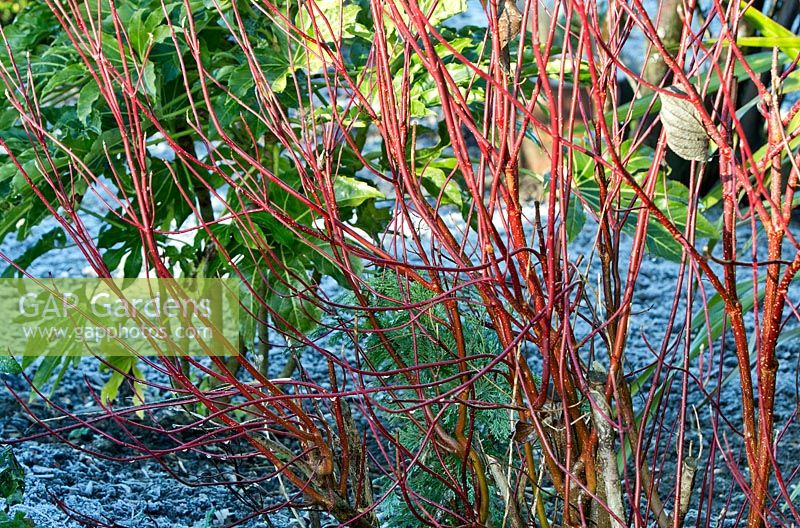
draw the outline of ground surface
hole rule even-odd
[[[234,492],[224,487],[190,487],[171,479],[162,467],[153,461],[121,463],[97,459],[54,441],[43,439],[15,447],[19,460],[27,469],[27,491],[22,509],[42,527],[78,526],[57,505],[60,500],[68,507],[89,516],[127,527],[208,527],[225,525],[247,516],[251,510],[237,498]],[[649,256],[643,265],[634,303],[635,316],[631,326],[631,337],[627,353],[627,371],[632,372],[651,364],[654,356],[645,343],[657,348],[666,326],[671,300],[675,290],[678,266]],[[798,353],[797,340],[790,340],[779,348],[780,369],[775,422],[781,426],[796,410],[795,376]],[[86,383],[98,390],[104,379],[88,359],[84,359],[81,368],[71,370],[56,390],[56,399],[73,409],[93,405]],[[741,496],[731,484],[730,473],[718,455],[713,468],[707,468],[715,477],[716,510],[712,516],[717,526],[736,526]],[[8,391],[0,391],[0,438],[13,439],[31,432],[31,424]],[[739,418],[738,379],[734,377],[724,386],[718,400],[723,414]],[[693,372],[699,376],[713,372],[721,361],[724,372],[732,372],[736,364],[731,353],[721,357],[707,357],[693,362]],[[66,251],[55,255],[47,255],[37,264],[44,269],[83,269]],[[213,474],[215,470],[207,461],[191,455],[181,455],[180,464],[174,459],[170,467],[189,467],[195,476]],[[75,444],[113,455],[116,447],[97,435],[85,434],[74,437]],[[792,422],[784,431],[779,456],[800,449],[800,426]],[[690,400],[699,406],[706,449],[711,449],[707,405],[699,391],[690,395]],[[570,249],[575,256],[590,249],[596,232],[588,225]],[[666,434],[673,430],[676,418],[674,408],[667,402],[665,420],[651,431]],[[289,526],[294,523],[288,514],[273,514],[269,520],[276,526]],[[663,472],[674,472],[671,454],[664,454],[657,463]],[[596,275],[596,259],[585,253],[590,266],[582,268],[588,278]],[[16,377],[7,380],[12,388],[26,395],[23,379]],[[244,526],[268,526],[267,520],[252,520]],[[735,435],[730,429],[727,433],[733,447],[737,446]],[[274,497],[265,499],[267,504],[281,500],[276,489]],[[709,380],[705,389],[713,389],[715,385]],[[671,358],[672,363],[679,364],[681,358]],[[0,251],[9,251],[6,243]]]

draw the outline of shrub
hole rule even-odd
[[[0,170],[0,233],[25,237],[46,217],[60,223],[6,270],[14,275],[44,252],[72,239],[98,275],[236,276],[245,284],[239,355],[228,360],[161,357],[108,365],[120,376],[161,393],[159,400],[126,407],[107,406],[104,417],[88,419],[64,409],[70,421],[44,428],[60,437],[75,428],[125,425],[112,437],[137,457],[193,450],[220,459],[252,459],[259,481],[280,474],[294,487],[284,506],[322,509],[348,525],[526,525],[682,525],[691,505],[708,521],[717,515],[714,466],[722,459],[742,492],[749,527],[800,523],[791,495],[797,468],[782,466],[774,416],[779,335],[796,312],[787,291],[800,265],[800,252],[789,226],[797,181],[798,103],[782,107],[783,96],[798,89],[798,44],[790,29],[798,10],[780,3],[787,28],[743,3],[715,3],[701,13],[699,8],[662,2],[660,20],[641,4],[558,1],[550,12],[534,1],[518,14],[512,2],[491,0],[483,7],[489,30],[446,22],[465,8],[462,2],[353,2],[137,1],[86,3],[49,1],[31,6],[4,30],[3,80],[10,107],[0,119],[8,160]],[[669,321],[661,331],[643,336],[655,359],[634,373],[625,364],[634,329],[634,296],[647,252],[676,262]],[[526,136],[542,141],[549,164],[541,203],[527,204],[520,199],[520,153]],[[731,353],[725,337],[732,337],[740,385],[741,416],[730,416],[717,400],[728,373],[708,374]],[[634,28],[645,36],[648,67],[637,73],[618,58]],[[291,348],[293,358],[281,376],[269,362],[270,347]],[[569,243],[590,230],[595,241],[589,254],[575,255]],[[162,418],[169,407],[184,411],[190,422],[176,430]],[[761,115],[765,129],[744,130],[746,112]],[[84,222],[91,215],[102,217],[102,230],[94,237]],[[634,84],[634,100],[619,100],[622,82]],[[138,439],[146,433],[169,445],[152,447]],[[85,204],[91,195],[100,198],[100,212]],[[514,32],[536,21],[544,30]],[[654,471],[667,458],[675,470]],[[743,243],[741,222],[751,226]],[[744,267],[751,287],[741,287]],[[751,36],[732,37],[747,26]]]

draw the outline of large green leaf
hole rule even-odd
[[[800,49],[800,36],[795,36],[789,37],[785,36],[783,37],[741,37],[737,38],[737,45],[741,47],[751,47],[764,48],[777,47],[783,49],[791,49],[796,48]]]
[[[653,203],[682,233],[685,229],[689,214],[689,190],[682,183],[667,178],[660,172],[652,199]],[[573,189],[579,194],[586,206],[597,215],[601,213],[600,192],[599,187],[594,178],[594,158],[574,150],[573,155],[574,162]],[[682,254],[682,247],[664,226],[651,215],[648,222],[646,246],[653,255],[673,261],[680,261]],[[652,149],[644,147],[629,155],[631,141],[627,141],[621,146],[620,157],[627,159],[626,168],[641,184],[651,165],[653,153]],[[716,239],[719,235],[718,229],[703,215],[702,210],[695,213],[695,233],[699,238]],[[634,206],[638,198],[633,188],[623,183],[620,187],[618,197],[623,207]],[[631,214],[623,226],[623,231],[632,237],[636,228],[636,214]]]
[[[438,167],[429,166],[426,168],[420,169],[421,181],[423,187],[431,197],[437,200],[444,205],[451,205],[462,206],[462,200],[461,191],[456,181],[451,178],[448,181],[448,175],[445,171]]]
[[[384,194],[368,183],[354,178],[340,175],[336,179],[334,189],[337,205],[341,207],[356,207],[368,200],[373,199],[385,199]]]
[[[609,124],[615,120],[622,121],[629,117],[634,120],[642,118],[649,110],[656,112],[661,108],[660,98],[644,97],[620,106],[603,114],[604,118]],[[772,52],[761,52],[746,56],[747,63],[750,70],[757,74],[769,71],[772,64]],[[734,68],[734,77],[738,79],[748,78],[748,74],[743,65],[737,62]],[[712,75],[708,83],[708,94],[714,93],[719,89],[720,81],[716,75]],[[583,122],[575,122],[574,127],[574,132],[576,136],[586,132]]]
[[[743,10],[743,16],[747,23],[758,30],[764,37],[777,38],[783,39],[780,44],[776,44],[788,57],[790,60],[794,60],[800,53],[800,38],[790,30],[782,26],[742,0],[740,0],[740,6]]]
[[[565,218],[568,242],[572,242],[581,233],[586,221],[586,215],[584,211],[583,205],[580,201],[577,196],[573,194],[570,197],[569,206]]]

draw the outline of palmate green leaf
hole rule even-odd
[[[297,237],[294,232],[289,229],[274,216],[266,212],[248,213],[246,222],[251,222],[260,228],[268,244],[273,248],[276,244],[287,248],[296,247]]]
[[[685,230],[689,212],[689,190],[678,181],[668,179],[661,173],[652,198],[654,204],[664,213],[681,232]],[[573,178],[573,190],[579,194],[587,206],[596,214],[600,213],[600,198],[599,187],[594,179],[594,160],[588,155],[575,151],[573,155],[575,171]],[[646,241],[647,248],[653,255],[673,261],[680,261],[682,254],[682,247],[672,236],[667,229],[651,215],[649,219]],[[626,168],[641,183],[652,163],[653,150],[647,147],[641,147],[638,151],[629,157]],[[695,232],[698,237],[713,240],[719,236],[718,230],[699,210],[695,216]],[[622,207],[633,205],[637,199],[635,192],[630,186],[623,184],[618,191]],[[633,212],[623,226],[623,232],[630,236],[635,233],[637,216]],[[627,141],[620,147],[620,154],[623,159],[627,157],[631,142]]]
[[[123,278],[123,286],[127,286],[140,275],[145,264],[142,242],[138,230],[118,221],[110,212],[104,219],[108,225],[99,233],[97,247],[102,250],[102,258],[108,268],[112,271],[117,271],[122,264]],[[155,236],[157,242],[163,243],[165,239],[161,234]]]
[[[356,207],[368,200],[375,199],[384,199],[385,195],[376,188],[365,182],[351,177],[339,175],[334,184],[334,189],[336,201],[339,207]]]
[[[162,9],[158,5],[159,9],[139,9],[125,19],[128,20],[127,27],[127,32],[133,46],[140,60],[145,60],[148,47],[167,40],[171,37],[171,31],[164,18]],[[180,27],[175,29],[180,32]]]
[[[261,69],[261,72],[269,83],[271,90],[276,93],[281,93],[286,89],[288,76],[291,74],[291,66],[287,54],[280,52],[284,50],[276,50],[274,49],[267,53],[257,55]]]

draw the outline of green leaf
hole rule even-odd
[[[101,370],[111,370],[111,376],[101,389],[101,401],[106,404],[110,403],[117,398],[121,385],[126,379],[126,375],[131,373],[135,367],[136,358],[131,356],[114,356],[105,357],[110,366],[101,366]]]
[[[143,10],[137,10],[127,19],[127,31],[130,41],[139,57],[142,58],[147,45],[148,38],[147,35],[147,31],[142,20]]]
[[[292,70],[287,55],[279,50],[273,49],[271,53],[264,54],[259,57],[259,62],[264,77],[269,83],[271,90],[276,93],[280,93],[284,91],[287,85],[287,79]],[[252,73],[251,75],[251,83],[252,81]]]
[[[13,517],[9,516],[7,512],[0,511],[0,528],[35,528],[35,523],[30,519],[25,516],[24,512],[18,510],[14,512]]]
[[[130,252],[127,257],[123,268],[124,278],[134,279],[138,277],[142,270],[143,258],[141,247],[139,247]]]
[[[0,495],[6,502],[6,507],[22,503],[23,499],[23,494],[25,489],[24,470],[17,460],[11,448],[7,447],[0,452]]]
[[[373,199],[385,199],[384,194],[370,184],[351,177],[343,176],[337,176],[334,187],[336,202],[339,207],[356,207],[368,200]]]
[[[298,15],[299,27],[303,28],[309,35],[315,35],[317,41],[328,42],[338,41],[340,37],[346,39],[360,35],[368,37],[372,35],[364,26],[356,21],[361,8],[357,3],[340,0],[317,0],[313,5],[313,10],[306,6]],[[319,32],[319,36],[315,34],[315,30]]]
[[[58,356],[45,356],[37,367],[32,380],[32,384],[38,389],[41,390],[46,383],[50,380],[57,367],[62,364],[62,363],[65,358]],[[33,401],[37,396],[35,391],[31,391],[30,400]],[[34,343],[34,339],[29,339],[29,343]],[[45,348],[42,346],[37,347],[40,349]]]
[[[257,212],[255,213],[247,213],[247,221],[252,222],[261,229],[267,242],[272,247],[275,243],[289,248],[294,247],[297,241],[297,236],[274,216],[265,212]]]
[[[562,66],[563,59],[559,58],[555,58],[550,60],[546,65],[546,71],[547,75],[550,79],[559,80],[562,68],[564,69],[564,77],[565,81],[572,82],[574,83],[574,70],[572,62],[568,62]],[[585,60],[581,60],[579,69],[578,78],[579,83],[586,85],[592,83],[591,75],[589,71],[589,63]]]
[[[170,27],[163,23],[164,17],[162,9],[158,8],[151,11],[145,20],[142,19],[148,11],[140,8],[127,18],[127,32],[133,46],[139,58],[144,61],[148,47],[164,41],[171,36]]]
[[[119,392],[121,385],[125,379],[124,375],[118,372],[114,371],[108,381],[103,386],[101,389],[101,400],[105,405],[115,400]]]
[[[420,3],[420,7],[424,13],[429,13],[435,3],[435,8],[429,19],[431,25],[435,26],[450,18],[467,10],[467,4],[466,0],[425,0]]]
[[[777,46],[787,55],[789,59],[794,60],[800,52],[800,37],[796,36],[792,31],[782,26],[768,17],[752,6],[748,7],[748,4],[742,0],[740,0],[740,7],[744,10],[743,15],[744,20],[750,25],[759,31],[763,36],[775,38],[787,39],[789,42]]]
[[[21,365],[18,363],[14,357],[5,355],[0,355],[0,374],[12,374],[14,375],[22,373],[23,370]]]
[[[583,207],[583,205],[578,197],[573,194],[570,198],[569,203],[569,207],[565,218],[568,242],[572,242],[581,233],[586,221],[586,216]]]
[[[796,47],[800,49],[800,36],[794,36],[792,37],[738,37],[736,42],[739,47],[749,47],[768,48],[777,47],[783,49]]]
[[[689,190],[680,182],[668,179],[661,173],[652,199],[653,203],[666,215],[679,231],[684,232],[689,212]],[[599,215],[601,206],[599,188],[593,176],[595,162],[593,158],[579,152],[573,152],[575,172],[573,178],[574,190],[578,193],[589,208]],[[651,216],[649,220],[646,241],[647,248],[653,255],[673,261],[680,261],[682,254],[682,246],[675,240],[667,229]],[[620,146],[620,157],[628,158],[626,169],[640,182],[649,170],[652,163],[653,152],[651,148],[641,147],[628,157],[631,141],[627,141]],[[719,237],[719,230],[703,214],[701,209],[695,216],[695,233],[698,237],[713,240]],[[620,187],[619,196],[623,204],[631,204],[637,199],[634,191],[628,184]],[[635,231],[636,214],[632,214],[623,226],[623,231],[631,237]]]
[[[440,201],[441,204],[448,205],[455,205],[460,208],[463,203],[460,189],[456,181],[451,177],[448,182],[448,176],[445,171],[437,167],[429,166],[420,170],[422,179],[422,185],[431,197]]]
[[[298,332],[307,334],[316,327],[322,316],[321,309],[301,293],[306,287],[284,272],[284,276],[279,279],[273,276],[269,277],[269,292],[267,298],[268,305],[282,320],[275,320],[276,326],[284,331],[293,333]],[[304,271],[294,269],[294,273],[302,277],[306,275]]]
[[[19,117],[19,114],[15,108],[9,108],[5,110],[0,112],[0,130],[5,130],[14,126]]]
[[[58,93],[69,87],[76,87],[82,84],[89,77],[86,69],[83,64],[69,64],[55,70],[47,80],[41,93],[49,94]]]
[[[296,18],[296,25],[305,33],[313,37],[313,41],[309,40],[305,41],[303,46],[296,46],[295,64],[306,69],[311,73],[315,73],[321,69],[324,63],[321,58],[325,53],[321,47],[313,42],[332,43],[347,39],[352,39],[358,36],[369,39],[374,35],[369,30],[357,21],[361,8],[357,3],[338,0],[318,0],[312,4],[304,4],[303,8],[298,11]]]
[[[651,254],[658,257],[675,262],[680,262],[682,255],[682,247],[672,236],[666,228],[654,219],[649,219],[646,240],[646,247]],[[626,226],[630,224],[626,223]]]
[[[156,99],[158,96],[156,81],[156,74],[154,64],[152,61],[148,60],[144,65],[142,79],[142,86],[145,93]]]
[[[392,220],[392,208],[388,206],[376,207],[376,201],[371,200],[362,204],[356,209],[357,217],[355,225],[373,237],[373,240],[377,241],[380,233],[382,233]]]
[[[31,180],[35,185],[44,178],[38,162],[36,159],[32,159],[22,164],[22,171],[19,171],[13,164],[14,176],[12,182],[13,188],[18,192],[22,192],[27,190],[31,187],[25,176]]]
[[[621,121],[627,119],[629,112],[631,119],[641,119],[648,111],[657,112],[661,107],[660,98],[642,97],[630,103],[618,107],[616,111],[612,110],[605,113],[604,117],[609,124],[615,119]],[[746,56],[749,69],[756,73],[763,73],[770,70],[772,63],[772,52],[761,52]],[[708,94],[714,93],[719,89],[720,81],[718,76],[712,75],[708,83]],[[738,60],[734,68],[734,77],[738,79],[748,77],[748,73]],[[575,122],[574,127],[574,135],[584,134],[586,130],[583,122]]]
[[[77,104],[77,115],[80,121],[85,125],[87,124],[87,118],[91,115],[93,105],[98,99],[101,93],[98,85],[94,82],[88,82],[81,90]]]

